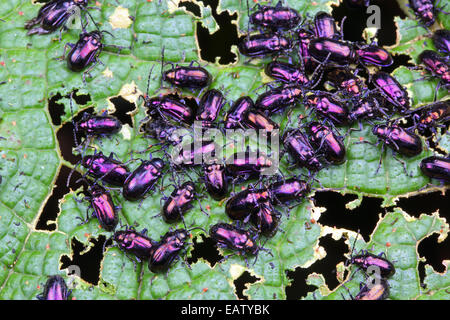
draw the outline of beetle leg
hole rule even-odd
[[[408,173],[405,161],[402,160],[396,157],[395,153],[393,156],[393,158],[402,164],[404,171],[406,175],[412,177],[413,175],[413,173]]]

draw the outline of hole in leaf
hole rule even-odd
[[[261,279],[259,278],[251,275],[248,271],[244,271],[234,282],[235,288],[235,292],[238,298],[244,300],[248,300],[248,298],[243,292],[248,286],[245,285],[250,284],[257,282]]]
[[[118,118],[122,124],[129,124],[131,128],[132,126],[133,128],[132,116],[128,113],[130,113],[136,110],[136,105],[126,100],[123,97],[119,96],[118,97],[112,98],[110,100],[114,105],[116,110],[112,115]]]
[[[306,269],[298,267],[293,271],[287,271],[287,276],[293,280],[290,286],[286,286],[286,296],[288,300],[297,300],[306,296],[308,292],[314,291],[317,287],[306,284],[306,279],[308,275],[315,272],[324,276],[326,283],[330,290],[332,290],[337,287],[339,283],[336,277],[336,266],[337,264],[346,260],[344,254],[350,251],[342,238],[338,241],[332,239],[331,235],[327,235],[327,236],[320,238],[319,245],[323,247],[327,253],[326,257],[324,259],[316,261],[312,266]]]
[[[385,211],[381,207],[382,199],[368,197],[364,197],[360,205],[356,208],[352,210],[347,209],[345,205],[352,200],[356,199],[357,195],[342,195],[336,192],[325,192],[316,192],[315,201],[316,206],[328,208],[321,216],[319,222],[324,225],[332,227],[343,228],[357,232],[358,228],[367,243],[379,219],[379,213]]]
[[[52,231],[56,229],[56,225],[54,222],[48,223],[51,221],[55,221],[60,211],[59,202],[66,194],[70,192],[70,189],[75,190],[82,186],[87,190],[87,184],[83,181],[76,183],[77,180],[81,178],[81,175],[76,171],[73,172],[69,186],[69,187],[66,186],[67,182],[67,178],[71,171],[71,169],[65,166],[62,166],[59,172],[57,177],[56,182],[51,195],[46,202],[40,215],[38,221],[36,225],[36,230],[41,230]]]
[[[200,7],[196,4],[192,2],[186,1],[180,1],[179,6],[180,7],[185,7],[188,12],[190,12],[200,19],[201,16],[201,12]]]
[[[217,249],[215,241],[209,237],[207,237],[202,234],[201,236],[203,242],[197,242],[197,238],[194,239],[194,245],[193,243],[194,248],[191,252],[191,256],[187,260],[190,265],[197,262],[199,258],[201,258],[209,262],[212,267],[219,261],[223,258]]]
[[[56,103],[63,97],[60,93],[58,93],[51,97],[49,101],[48,106],[49,112],[51,119],[53,125],[57,126],[61,125],[61,118],[65,113],[64,109],[64,105],[60,103]],[[91,101],[90,95],[77,94],[77,90],[73,90],[73,98],[75,102],[79,105],[85,105]],[[71,94],[69,94],[64,97],[69,99]]]
[[[344,39],[352,41],[365,41],[362,37],[363,30],[367,27],[367,19],[372,15],[366,13],[367,8],[349,8],[345,2],[342,0],[339,6],[332,6],[332,14],[340,27],[342,19],[346,17],[343,28],[344,30]],[[380,18],[381,28],[378,33],[378,44],[381,46],[385,46],[394,45],[396,42],[396,27],[394,21],[394,17],[398,15],[401,19],[407,17],[400,8],[396,1],[372,0],[370,5],[377,5],[380,9],[381,14]]]
[[[391,73],[392,72],[396,69],[401,66],[409,67],[412,66],[416,66],[412,63],[408,61],[412,58],[411,57],[405,54],[392,54],[392,55],[394,62],[391,66],[383,68],[383,72]]]
[[[400,198],[397,205],[410,215],[415,217],[419,217],[423,213],[427,214],[431,214],[439,209],[439,213],[441,217],[445,217],[448,221],[450,218],[450,214],[449,210],[443,209],[446,208],[450,202],[450,197],[448,191],[444,196],[439,192],[433,192],[431,193],[422,194],[406,198]]]
[[[71,244],[73,254],[71,258],[65,255],[62,256],[60,261],[62,265],[61,266],[60,270],[66,269],[71,266],[77,266],[80,271],[80,277],[85,281],[94,285],[97,285],[99,281],[100,271],[100,265],[103,258],[103,245],[106,240],[106,236],[101,236],[97,239],[90,238],[89,241],[93,245],[88,251],[81,255],[80,253],[84,251],[89,245],[85,245],[73,237]]]
[[[237,62],[237,57],[231,50],[232,45],[237,45],[238,41],[237,24],[232,24],[233,20],[237,20],[237,13],[230,15],[228,11],[225,10],[218,14],[217,13],[218,0],[206,0],[201,2],[203,2],[205,6],[210,5],[212,9],[212,15],[218,26],[218,30],[212,34],[210,34],[208,29],[203,26],[201,22],[197,22],[197,36],[201,58],[206,61],[215,62],[217,57],[219,57],[218,64],[228,64]]]
[[[64,160],[68,161],[74,165],[76,165],[81,159],[81,155],[74,155],[72,151],[76,146],[74,139],[74,130],[73,123],[70,121],[64,124],[57,132],[57,137],[61,155]],[[80,120],[85,112],[93,114],[94,108],[87,108],[78,114],[74,116],[74,122]],[[80,143],[84,140],[85,136],[82,132],[78,131],[77,138],[78,143]]]
[[[418,252],[420,257],[425,257],[426,262],[419,261],[419,265],[418,267],[420,280],[421,284],[424,284],[425,274],[425,264],[431,265],[435,272],[443,273],[445,270],[445,266],[442,264],[443,260],[450,260],[450,251],[448,250],[450,243],[450,239],[448,238],[444,241],[440,243],[437,242],[438,236],[436,233],[431,236],[426,238],[420,242],[418,248]]]

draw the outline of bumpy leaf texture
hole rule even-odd
[[[233,256],[224,262],[213,264],[201,258],[188,268],[181,259],[172,266],[167,274],[152,274],[145,263],[136,265],[118,248],[107,247],[101,262],[98,284],[87,283],[82,274],[68,276],[68,267],[61,262],[74,257],[73,245],[78,242],[86,247],[81,253],[86,255],[100,236],[109,239],[113,234],[100,228],[94,217],[87,224],[79,225],[89,211],[88,201],[81,201],[76,189],[65,195],[60,201],[55,230],[45,231],[36,227],[46,201],[52,194],[57,176],[63,165],[73,169],[75,165],[62,157],[57,132],[76,114],[88,107],[98,112],[115,112],[112,99],[120,96],[136,107],[129,113],[133,126],[125,125],[121,132],[110,138],[93,140],[92,145],[106,154],[112,152],[123,161],[129,160],[131,151],[145,151],[154,141],[144,138],[139,125],[146,116],[140,95],[146,92],[148,72],[153,68],[148,94],[152,95],[160,86],[161,48],[165,47],[165,60],[176,63],[201,61],[196,32],[198,21],[212,34],[219,29],[210,7],[201,2],[193,1],[200,9],[200,17],[179,6],[179,1],[148,1],[128,0],[120,1],[120,7],[115,0],[97,1],[91,4],[99,10],[88,10],[100,28],[115,35],[104,34],[106,43],[127,47],[121,51],[105,48],[99,57],[102,63],[96,66],[83,84],[81,73],[70,72],[61,58],[65,43],[76,43],[80,29],[63,30],[60,42],[58,33],[28,37],[23,23],[36,16],[41,4],[30,0],[10,0],[0,4],[0,44],[0,81],[6,81],[0,87],[0,211],[0,299],[35,299],[49,275],[61,274],[73,289],[71,299],[237,299],[233,282],[246,270],[259,280],[245,288],[244,294],[253,299],[285,299],[290,280],[285,272],[308,267],[326,256],[325,249],[319,246],[319,239],[330,233],[336,240],[345,237],[350,250],[357,232],[320,224],[320,216],[327,213],[325,208],[315,207],[311,197],[282,216],[279,232],[263,245],[272,252],[261,251],[257,260],[248,258],[249,266],[242,256]],[[326,189],[358,195],[358,200],[348,206],[356,207],[364,196],[383,198],[383,206],[393,206],[398,198],[438,189],[445,193],[446,188],[424,176],[417,167],[422,159],[434,152],[426,149],[416,157],[403,159],[412,177],[406,175],[401,164],[394,160],[390,149],[385,151],[379,173],[375,173],[381,153],[381,147],[353,143],[361,139],[376,142],[368,125],[363,130],[346,136],[347,160],[343,165],[326,168],[317,177],[316,190]],[[447,237],[449,225],[439,212],[414,218],[398,208],[389,208],[385,214],[380,212],[379,221],[368,242],[357,241],[355,250],[368,249],[376,253],[384,252],[395,265],[398,272],[389,280],[391,299],[450,299],[448,269],[441,275],[426,265],[425,288],[421,287],[418,271],[419,256],[417,248],[420,241],[436,232],[441,242]],[[246,93],[255,98],[263,89],[254,90],[269,80],[263,76],[262,67],[267,59],[257,60],[248,65],[234,46],[233,51],[238,57],[236,63],[228,65],[209,63],[206,67],[213,77],[212,87],[224,91],[229,102]],[[158,188],[141,202],[127,202],[118,191],[112,191],[115,203],[121,206],[119,213],[122,225],[135,225],[139,230],[146,228],[150,237],[157,240],[171,227],[159,217],[153,217],[160,212],[162,191]],[[409,28],[416,25],[409,10],[410,18],[396,20],[398,31],[397,43],[389,49],[396,54],[407,54],[415,63],[420,50],[434,47],[423,28]],[[414,80],[423,77],[419,71],[400,67],[392,74],[407,87],[415,108],[433,100],[437,80]],[[311,274],[306,281],[319,288],[306,297],[317,299],[342,299],[357,294],[359,284],[363,279],[362,273],[351,267],[352,279],[331,292],[320,274]],[[185,217],[186,225],[205,228],[220,221],[230,222],[224,211],[224,205],[206,196],[200,200],[207,216],[197,204]],[[236,14],[240,34],[246,33],[248,22],[246,1],[220,0],[216,13]],[[338,0],[296,1],[287,0],[287,4],[310,17],[320,10],[331,12],[331,5],[338,5]],[[60,124],[52,124],[48,103],[53,97],[65,107]],[[68,95],[75,90],[90,97],[88,105],[73,103],[71,110]],[[284,158],[280,168],[286,174],[300,174],[306,171],[291,168]],[[449,151],[449,135],[442,135],[438,148]],[[439,13],[438,23],[448,28],[450,24],[449,17]],[[287,113],[275,117],[284,126],[287,122]],[[194,230],[192,235],[199,241],[202,230]],[[144,159],[150,157],[147,151],[134,156]],[[437,96],[442,99],[447,93],[442,88]],[[295,108],[297,114],[305,111],[300,105]],[[139,161],[130,163],[131,169],[137,168]],[[186,255],[191,256],[193,246],[189,246]],[[173,187],[167,186],[164,195],[170,193]],[[220,249],[221,254],[226,255],[231,251]],[[342,262],[337,270],[345,269]]]

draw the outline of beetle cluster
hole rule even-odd
[[[385,67],[394,64],[390,53],[373,42],[369,44],[346,41],[332,16],[324,12],[317,13],[312,21],[303,20],[295,9],[282,6],[281,1],[275,6],[257,6],[248,21],[261,32],[244,36],[238,46],[240,53],[253,59],[270,56],[275,58],[265,66],[264,73],[276,81],[267,84],[268,89],[254,100],[248,96],[243,96],[231,103],[222,122],[217,120],[227,101],[224,93],[217,89],[208,89],[213,79],[206,68],[193,62],[186,66],[173,66],[165,71],[163,48],[161,63],[161,89],[164,81],[177,88],[199,91],[196,108],[192,108],[185,100],[174,93],[148,96],[152,72],[148,75],[147,93],[143,97],[148,116],[142,127],[144,137],[158,140],[159,150],[168,155],[169,148],[181,150],[174,156],[155,158],[151,155],[150,160],[132,159],[128,162],[122,162],[113,154],[107,156],[96,150],[94,154],[85,154],[90,140],[76,146],[82,154],[81,165],[87,170],[82,177],[90,183],[87,199],[103,230],[114,232],[112,238],[119,248],[139,262],[148,262],[149,270],[156,273],[167,270],[187,245],[190,234],[183,217],[202,196],[193,180],[180,182],[180,176],[189,177],[192,172],[204,183],[204,189],[212,199],[219,201],[226,200],[225,213],[236,225],[222,222],[209,226],[209,234],[219,247],[228,248],[240,255],[256,255],[265,248],[257,242],[260,237],[270,238],[277,232],[281,216],[276,206],[288,207],[291,202],[298,203],[309,195],[316,173],[329,165],[342,165],[346,159],[345,135],[341,135],[338,128],[358,123],[361,130],[363,122],[372,125],[372,132],[381,142],[403,156],[410,157],[420,154],[423,148],[421,136],[427,130],[444,125],[449,119],[449,100],[436,102],[419,110],[410,110],[410,101],[407,90],[391,75],[382,71],[370,72],[368,66]],[[272,180],[264,178],[262,172],[273,165],[274,159],[258,151],[254,154],[248,149],[227,159],[221,159],[220,145],[212,139],[186,143],[179,129],[185,129],[188,136],[194,134],[195,126],[199,124],[201,131],[212,129],[224,130],[241,128],[264,130],[268,136],[280,130],[280,125],[271,118],[283,110],[301,103],[310,112],[300,115],[295,126],[290,119],[280,135],[284,154],[288,154],[297,167],[308,170],[308,179],[304,180],[297,176],[286,177],[277,174]],[[109,191],[103,184],[121,188],[123,197],[129,201],[140,201],[152,190],[156,190],[158,184],[168,172],[175,187],[170,196],[165,196],[160,215],[167,224],[183,221],[185,228],[167,231],[158,242],[148,237],[145,229],[139,233],[132,227],[116,231],[119,220],[117,210]],[[54,0],[41,9],[37,18],[27,24],[27,29],[36,24],[41,25],[28,33],[49,33],[64,24],[69,5],[87,9],[87,1],[73,0]],[[81,130],[88,138],[116,134],[121,128],[121,122],[111,115],[86,115],[74,125],[75,136]],[[83,33],[68,57],[68,62],[78,70],[82,70],[92,62],[97,62],[97,56],[102,47],[101,38],[96,39],[98,46],[95,50],[87,43],[102,33],[98,30],[91,33]],[[364,270],[373,264],[390,272],[382,277],[382,287],[375,293],[364,287],[357,298],[385,298],[388,292],[386,279],[394,270],[392,262],[366,252],[351,258],[351,262]],[[422,160],[421,169],[428,176],[449,182],[450,162],[448,157],[434,157]],[[432,57],[436,63],[430,66],[424,59],[432,55],[423,53],[422,63],[448,87],[448,59]],[[448,57],[449,39],[447,30],[433,36],[436,47]],[[229,196],[229,185],[243,182],[258,178],[257,183]],[[47,23],[49,12],[57,13],[63,21]],[[408,128],[401,127],[400,119],[411,119],[415,124]],[[141,164],[131,172],[128,163],[140,160]],[[294,54],[286,58],[285,52]],[[249,221],[254,226],[245,227]],[[361,4],[369,1],[355,1]]]
[[[107,45],[103,43],[103,33],[110,33],[104,30],[100,30],[94,20],[91,19],[97,29],[87,33],[86,29],[88,22],[86,15],[90,15],[87,9],[100,9],[95,7],[88,7],[89,0],[52,0],[41,7],[36,17],[26,22],[25,28],[29,30],[27,35],[39,35],[51,33],[60,29],[60,40],[63,29],[67,29],[68,22],[75,18],[80,18],[82,31],[79,35],[79,39],[75,44],[71,43],[66,43],[64,47],[64,51],[62,59],[66,59],[68,68],[72,71],[76,72],[80,72],[88,68],[83,74],[83,83],[86,83],[85,77],[91,73],[89,73],[98,63],[102,63],[98,58],[103,48],[108,47],[116,48],[120,50],[124,47],[109,44]],[[66,57],[66,50],[68,46],[70,50]]]

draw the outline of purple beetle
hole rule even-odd
[[[83,157],[81,162],[83,166],[87,169],[87,174],[91,176],[99,179],[108,184],[121,187],[130,173],[128,167],[120,161],[114,159],[112,152],[109,157],[105,156],[101,151],[92,155],[88,155]]]
[[[342,102],[337,100],[332,94],[325,92],[317,92],[319,93],[312,94],[306,97],[306,105],[314,109],[318,115],[329,120],[336,125],[347,125],[348,123],[349,111],[346,105]]]
[[[447,158],[435,156],[430,156],[432,157],[425,158],[421,161],[420,166],[421,171],[427,176],[431,178],[442,180],[446,182],[450,182],[450,158]]]
[[[296,177],[295,177],[284,180],[281,180],[273,183],[268,186],[272,203],[277,204],[285,204],[292,201],[300,201],[305,198],[307,194],[311,191],[311,187],[307,182]]]
[[[257,234],[253,234],[249,231],[236,227],[230,224],[222,223],[218,223],[210,227],[210,237],[215,241],[219,247],[230,249],[237,252],[237,254],[242,255],[248,254],[253,255],[257,254],[261,248],[256,244]]]
[[[164,161],[158,158],[154,158],[154,159],[146,161],[142,161],[142,164],[137,168],[128,176],[123,185],[122,193],[125,198],[130,201],[135,201],[143,198],[146,193],[151,190],[162,175],[162,170],[164,167]]]
[[[317,66],[317,64],[312,57],[309,51],[309,47],[310,41],[314,38],[312,33],[304,29],[300,29],[297,33],[298,41],[299,42],[298,47],[298,54],[301,60],[301,63],[303,67],[306,71],[310,71],[314,70]]]
[[[188,67],[182,66],[178,66],[164,72],[162,79],[178,87],[196,89],[200,89],[208,86],[211,80],[211,77],[209,73],[205,68],[198,66],[199,67],[189,66]]]
[[[409,5],[414,12],[416,16],[421,22],[424,26],[429,27],[434,24],[436,17],[436,9],[434,4],[434,0],[409,0]]]
[[[383,125],[375,125],[372,130],[372,133],[378,137],[378,139],[382,141],[396,152],[397,152],[408,157],[412,157],[417,155],[422,152],[422,144],[421,139],[417,135],[402,128],[395,124],[391,126]]]
[[[355,300],[386,300],[389,296],[389,284],[385,279],[381,278],[375,283],[368,284],[362,283],[360,285],[360,290],[358,294],[354,298],[349,291],[350,299]]]
[[[382,97],[381,99],[373,94],[369,94],[368,96],[364,98],[358,103],[354,106],[352,110],[350,110],[349,117],[349,121],[352,123],[358,121],[369,119],[388,117],[387,112],[384,106]]]
[[[335,88],[345,96],[352,98],[353,101],[358,102],[360,97],[363,93],[367,91],[367,87],[363,83],[360,78],[357,77],[356,72],[352,73],[346,69],[336,68],[327,73],[327,77],[331,83]]]
[[[266,201],[261,203],[258,210],[250,215],[250,220],[252,224],[256,226],[259,233],[267,237],[273,237],[275,234],[280,221],[281,214],[276,211],[274,207],[270,201]]]
[[[441,83],[444,85],[447,90],[450,90],[450,66],[446,59],[435,52],[431,50],[425,50],[420,54],[418,58],[420,62],[424,65],[427,70],[435,76],[439,78]]]
[[[71,294],[71,289],[69,291],[64,279],[60,275],[55,275],[49,277],[44,287],[44,291],[40,294],[35,297],[39,300],[68,300],[69,295]]]
[[[356,255],[351,257],[350,262],[351,263],[356,265],[362,269],[366,272],[370,268],[371,271],[376,272],[379,276],[383,278],[387,278],[391,276],[395,273],[395,269],[394,265],[390,261],[383,257],[384,252],[379,255],[372,254],[367,251],[362,251]]]
[[[225,124],[225,129],[231,129],[240,128],[242,125],[243,118],[246,112],[254,107],[254,103],[251,98],[247,96],[243,96],[238,99],[234,102],[229,110],[226,115],[224,120]]]
[[[374,45],[359,45],[344,41],[324,38],[310,40],[309,47],[309,52],[313,58],[322,63],[326,62],[335,64],[339,66],[347,66],[352,63],[360,63],[364,65],[374,65],[384,67],[389,66],[393,64],[392,56],[386,50]]]
[[[240,192],[229,198],[226,204],[225,209],[226,214],[233,220],[245,220],[249,218],[250,214],[255,213],[259,210],[260,204],[264,202],[270,201],[271,195],[267,189],[257,189],[249,188]]]
[[[434,45],[437,49],[439,51],[443,53],[448,56],[449,54],[450,56],[450,30],[442,29],[438,30],[436,30],[433,34],[432,38]]]
[[[264,130],[268,133],[273,133],[274,131],[279,129],[279,125],[263,113],[259,111],[255,110],[250,110],[245,114],[243,119],[243,123],[246,127],[259,130]]]
[[[249,18],[249,23],[259,26],[276,30],[280,29],[287,30],[291,29],[295,27],[300,23],[301,17],[298,12],[294,9],[287,7],[283,7],[280,0],[275,7],[269,6],[262,6],[257,3],[257,11],[251,14]]]
[[[383,97],[384,97],[398,109],[402,114],[410,109],[410,101],[407,90],[397,81],[394,77],[387,73],[379,71],[372,76],[372,81],[375,86]]]
[[[110,193],[104,188],[97,184],[94,184],[89,189],[89,196],[84,198],[89,201],[90,205],[87,209],[92,208],[93,210],[92,216],[96,217],[101,227],[107,231],[113,231],[118,223],[118,216],[116,208]],[[85,223],[89,220],[89,216],[88,216],[84,223]]]
[[[292,42],[290,39],[280,35],[271,33],[265,33],[261,34],[248,35],[238,42],[238,48],[241,54],[251,57],[258,57],[267,55],[272,54],[277,54],[283,52],[292,48]]]
[[[255,104],[256,108],[261,110],[266,111],[270,114],[272,114],[289,106],[295,103],[301,99],[303,94],[301,86],[288,84],[287,85],[280,87],[272,89],[260,95],[257,99]]]
[[[226,170],[224,164],[215,163],[211,163],[213,164],[208,164],[204,166],[204,181],[206,189],[213,199],[217,200],[221,200],[227,195],[228,191],[228,179],[226,175]]]
[[[197,110],[197,114],[195,120],[197,121],[201,121],[203,127],[211,127],[213,123],[216,119],[220,111],[226,102],[223,94],[219,91],[215,89],[211,89],[206,92],[202,97],[199,104],[199,109]]]
[[[258,178],[264,170],[268,170],[274,166],[274,160],[262,153],[258,152],[252,152],[248,149],[244,152],[239,152],[235,153],[228,158],[225,163],[226,167],[226,172],[228,176],[233,177],[237,177],[241,178],[245,180],[253,178]]]
[[[306,73],[302,71],[302,68],[293,64],[279,61],[272,61],[266,65],[265,69],[265,73],[269,76],[277,80],[287,83],[295,84],[301,86],[310,88],[310,81]]]
[[[336,39],[341,37],[341,34],[338,32],[335,20],[331,15],[323,11],[319,11],[314,18],[314,30],[316,38],[323,38]]]
[[[166,223],[172,223],[180,221],[183,217],[186,212],[193,207],[192,202],[195,198],[195,185],[192,181],[187,181],[179,187],[175,188],[169,197],[168,197],[163,206],[161,212],[163,218]]]
[[[109,135],[117,133],[121,130],[122,126],[121,122],[115,117],[110,115],[92,115],[88,113],[84,113],[82,119],[75,123],[75,131],[83,131],[87,135],[93,136],[94,135]]]
[[[283,136],[283,145],[285,149],[291,156],[294,161],[301,167],[305,167],[312,171],[320,171],[323,167],[316,154],[315,149],[311,145],[309,141],[307,136],[299,129],[292,129],[285,132]]]
[[[150,258],[152,251],[156,247],[158,243],[150,238],[146,234],[147,230],[145,228],[142,232],[138,232],[133,228],[127,228],[124,230],[119,230],[114,233],[113,239],[117,244],[119,249],[126,253],[132,255],[136,258],[138,262],[146,261]]]
[[[324,155],[325,159],[329,162],[336,165],[341,164],[345,161],[346,156],[346,152],[345,147],[342,140],[336,136],[330,128],[317,122],[311,122],[308,127],[310,133],[309,138],[312,145],[316,148],[316,152],[319,152]]]
[[[178,256],[181,251],[185,246],[189,237],[189,231],[182,229],[178,229],[176,230],[167,232],[165,235],[163,235],[157,245],[152,252],[148,262],[149,270],[154,273],[157,273],[167,271],[172,263]]]
[[[450,100],[443,101],[439,101],[413,110],[409,113],[413,114],[413,120],[418,122],[414,126],[421,135],[425,134],[427,129],[435,131],[435,127],[444,127],[446,122],[450,121]]]
[[[47,34],[53,32],[61,27],[63,27],[71,16],[76,12],[73,8],[77,8],[81,10],[85,10],[88,4],[89,0],[52,0],[41,7],[36,18],[34,18],[26,22],[25,29],[32,29],[27,32],[27,35],[42,34]]]
[[[199,142],[195,142],[183,144],[178,144],[173,148],[177,148],[173,152],[172,163],[177,166],[182,166],[186,167],[199,165],[211,163],[216,157],[216,156],[220,150],[218,144],[213,141],[203,141]]]
[[[193,122],[194,118],[194,113],[192,109],[186,104],[181,101],[171,98],[167,96],[162,97],[144,98],[144,102],[145,106],[149,109],[150,115],[156,114],[160,116],[166,120],[171,120],[180,123],[189,125]]]

